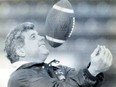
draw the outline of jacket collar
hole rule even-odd
[[[23,65],[29,63],[28,61],[20,61],[16,62],[12,64],[14,69],[16,70]]]
[[[45,64],[43,63],[32,62],[26,61],[19,61],[14,63],[13,62],[13,66],[15,70],[19,69],[20,68],[24,68],[22,69],[29,67],[34,66],[32,65],[39,66],[43,66]]]

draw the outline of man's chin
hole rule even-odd
[[[49,52],[45,52],[47,53],[42,53],[42,55],[39,55],[40,60],[43,62],[46,60],[49,54]]]
[[[40,52],[40,54],[46,56],[46,58],[49,54],[49,50],[47,49],[45,50]]]
[[[49,55],[49,51],[43,51],[45,52],[41,52],[44,56],[48,56]]]

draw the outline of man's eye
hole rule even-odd
[[[36,39],[36,37],[37,36],[33,35],[32,34],[31,39],[35,40],[33,39]]]

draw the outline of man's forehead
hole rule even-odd
[[[25,35],[23,36],[28,35],[29,35],[29,36],[33,34],[37,34],[38,32],[34,30],[28,30],[22,33],[22,35]]]

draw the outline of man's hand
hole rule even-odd
[[[107,71],[112,64],[112,60],[113,58],[111,53],[109,49],[104,46],[99,46],[98,44],[98,46],[91,55],[91,64],[89,68],[88,69],[89,72],[94,76],[95,76],[101,72]]]

